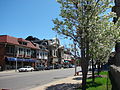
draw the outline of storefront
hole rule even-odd
[[[17,64],[17,68],[20,68],[26,66],[30,66],[34,67],[36,62],[38,62],[38,60],[31,59],[19,58],[9,57],[5,57],[5,68],[6,70],[15,69],[16,68],[16,64]]]

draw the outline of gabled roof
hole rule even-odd
[[[40,49],[38,47],[34,46],[31,42],[21,38],[18,38],[6,35],[0,35],[0,43],[7,43],[21,46],[35,49]],[[27,44],[28,45],[23,45],[18,42],[26,42]]]

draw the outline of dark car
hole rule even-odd
[[[45,67],[45,70],[48,70],[53,69],[53,66],[49,66]]]
[[[62,68],[62,65],[58,64],[54,66],[54,69],[58,69]]]
[[[74,68],[76,66],[71,64],[70,63],[69,68]]]
[[[45,70],[45,66],[43,65],[38,65],[35,67],[35,71],[44,70]]]
[[[69,65],[64,65],[63,68],[69,68]]]

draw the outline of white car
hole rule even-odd
[[[34,68],[30,66],[26,66],[22,68],[19,68],[18,71],[21,72],[26,72],[31,71],[31,73],[34,69]]]

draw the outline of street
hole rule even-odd
[[[74,74],[74,68],[71,68],[67,69],[63,69],[49,70],[41,71],[25,72],[21,72],[5,73],[0,73],[0,88],[8,89],[13,90],[28,90],[28,89],[43,85],[59,79],[61,79],[71,76],[75,75]]]

